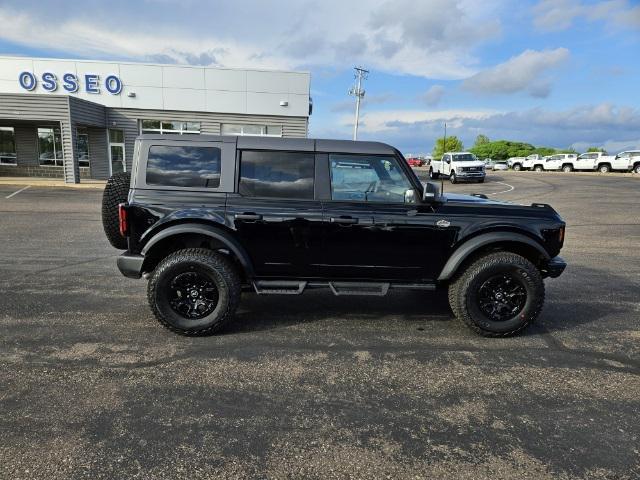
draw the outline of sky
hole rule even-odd
[[[0,55],[110,60],[310,71],[314,109],[309,126],[310,138],[352,138],[355,100],[347,94],[354,81],[353,66],[368,68],[358,139],[388,142],[408,154],[429,153],[447,123],[447,135],[457,135],[468,149],[479,133],[497,139],[524,141],[536,145],[583,150],[590,146],[605,147],[610,153],[640,146],[640,0],[370,0],[364,1],[336,0],[209,1],[199,0],[84,0],[80,2],[31,0],[3,0],[0,4]]]

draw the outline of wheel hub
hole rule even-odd
[[[478,306],[483,314],[493,321],[506,321],[518,315],[524,308],[527,298],[526,289],[520,280],[511,274],[500,274],[491,277],[483,282],[478,289],[477,302]]]
[[[175,276],[170,283],[169,288],[169,304],[174,311],[185,318],[196,320],[200,319],[212,313],[217,305],[218,301],[218,291],[214,284],[209,278],[202,274],[195,272],[185,272]]]

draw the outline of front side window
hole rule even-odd
[[[314,154],[305,152],[243,151],[240,158],[240,170],[239,193],[244,196],[253,197],[307,199],[314,199],[314,167],[315,163]]]
[[[213,147],[187,146],[151,146],[148,155],[146,175],[146,184],[151,185],[181,187],[193,187],[218,188],[220,183],[221,163],[221,148]]]
[[[0,127],[0,165],[16,165],[17,161],[15,143],[14,127]]]
[[[201,125],[199,122],[187,121],[155,120],[140,120],[140,129],[141,133],[172,134],[200,134]]]
[[[78,158],[79,166],[84,167],[89,167],[89,138],[87,130],[83,128],[78,128],[76,136],[76,147]]]
[[[391,156],[339,155],[333,154],[329,156],[331,169],[331,200],[342,200],[376,202],[405,203],[405,193],[412,188],[411,184],[399,164],[396,158]]]
[[[63,166],[63,153],[60,129],[53,127],[47,127],[45,128],[38,128],[39,152],[39,161],[40,165]]]

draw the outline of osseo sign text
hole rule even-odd
[[[59,79],[54,73],[48,72],[43,72],[39,80],[32,72],[24,71],[19,74],[18,80],[21,87],[28,91],[33,91],[40,82],[43,89],[48,92],[55,92],[61,85],[64,90],[70,93],[77,93],[82,86],[86,93],[95,94],[100,94],[102,86],[109,93],[113,95],[120,95],[123,85],[119,77],[113,74],[106,76],[102,82],[99,75],[95,74],[85,74],[79,77],[73,73],[66,73]]]

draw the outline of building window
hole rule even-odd
[[[86,128],[78,128],[76,136],[76,146],[78,161],[80,167],[90,167],[89,144],[89,138],[88,133]]]
[[[61,136],[59,128],[51,127],[45,127],[43,128],[38,128],[39,150],[39,159],[40,165],[63,166],[63,154]]]
[[[178,134],[200,134],[201,125],[200,122],[183,121],[149,120],[140,120],[140,129],[141,133]]]
[[[221,124],[221,134],[224,135],[259,136],[265,136],[282,137],[282,125],[273,126],[275,125],[259,125],[251,124],[253,125],[231,124]]]
[[[15,136],[13,127],[0,127],[0,165],[16,165],[17,161],[15,145]]]
[[[185,187],[193,187],[218,188],[220,183],[221,161],[221,149],[216,147],[176,146],[151,146],[148,154],[146,176],[146,184],[151,185]]]
[[[247,151],[242,151],[240,161],[240,170],[239,193],[247,197],[287,198],[300,199],[314,199],[314,153]]]

